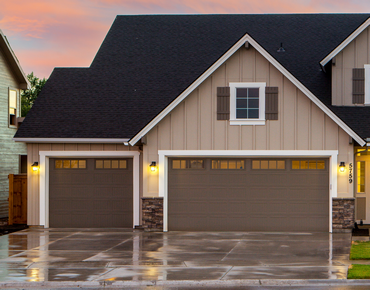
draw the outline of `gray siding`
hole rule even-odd
[[[19,85],[13,72],[7,60],[5,59],[3,51],[0,48],[0,217],[8,217],[8,201],[7,201],[9,193],[8,174],[19,174],[19,154],[27,154],[26,145],[22,143],[15,143],[12,139],[16,132],[16,128],[9,128],[8,124],[9,122],[8,117],[8,92],[9,88],[17,90],[17,115],[20,116],[20,92]]]

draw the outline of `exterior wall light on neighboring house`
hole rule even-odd
[[[39,167],[38,162],[34,162],[32,165],[32,167],[33,171],[37,171]]]
[[[152,172],[156,171],[156,166],[157,168],[156,163],[155,161],[152,161],[151,165],[150,163],[150,168]]]
[[[344,172],[345,170],[345,162],[340,162],[339,169],[340,172]]]

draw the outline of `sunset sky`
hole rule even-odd
[[[231,13],[364,13],[370,13],[370,0],[364,0],[227,0],[91,0],[0,0],[0,28],[7,37],[26,74],[33,72],[40,78],[49,76],[54,67],[86,67],[90,65],[100,45],[114,20],[116,15],[149,14],[208,14]]]

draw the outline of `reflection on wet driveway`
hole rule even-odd
[[[76,281],[183,280],[278,279],[346,279],[348,259],[351,242],[351,234],[307,233],[260,233],[224,232],[220,233],[182,232],[138,232],[130,230],[112,229],[29,229],[0,237],[0,282],[16,281],[20,282],[43,281]]]

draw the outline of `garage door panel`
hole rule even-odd
[[[77,169],[55,169],[55,159],[50,159],[50,170],[49,179],[50,183],[49,194],[49,219],[50,227],[132,227],[133,203],[133,194],[132,159],[127,159],[127,164],[129,169],[95,169],[95,159],[86,159],[87,168]]]
[[[252,162],[246,158],[244,170],[213,170],[206,166],[203,172],[208,172],[208,179],[203,175],[197,185],[194,181],[191,170],[169,170],[168,214],[169,230],[212,230],[217,231],[238,230],[247,231],[251,230],[262,231],[327,231],[329,220],[329,188],[328,183],[329,179],[328,170],[291,170],[291,159],[285,159],[285,169],[262,170],[252,169]],[[205,164],[211,164],[210,159],[205,159]],[[181,184],[175,183],[181,179]]]

